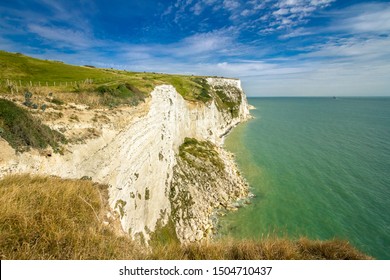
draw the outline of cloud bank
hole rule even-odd
[[[54,59],[76,64],[85,64],[138,71],[145,71],[237,77],[243,79],[248,96],[264,96],[377,95],[390,95],[390,4],[386,2],[372,2],[360,1],[356,5],[340,6],[335,0],[253,0],[249,1],[227,0],[177,0],[168,5],[158,4],[152,1],[134,4],[117,17],[108,17],[114,21],[111,25],[105,25],[107,15],[118,13],[103,7],[102,0],[91,3],[81,0],[76,10],[70,3],[63,1],[28,1],[32,8],[22,9],[24,2],[0,3],[0,48],[6,50],[49,59]],[[147,12],[151,16],[140,21]],[[120,19],[125,21],[115,22]]]

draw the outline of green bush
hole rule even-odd
[[[49,144],[56,151],[58,148],[60,142],[64,143],[66,141],[64,136],[60,133],[52,130],[47,126],[43,124],[38,120],[32,117],[28,111],[18,106],[12,102],[4,99],[0,99],[0,126],[3,130],[1,137],[5,139],[14,149],[21,152],[31,148],[46,148]]]
[[[126,83],[121,83],[112,87],[105,85],[99,86],[96,90],[97,93],[101,95],[103,100],[103,104],[110,107],[115,107],[120,105],[125,104],[133,106],[137,106],[141,102],[145,101],[146,94],[133,85]]]
[[[51,101],[51,103],[58,105],[62,105],[65,103],[61,100],[56,98],[53,98]]]

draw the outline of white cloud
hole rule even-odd
[[[162,17],[170,15],[173,11],[173,7],[175,6],[171,5],[170,6],[169,5],[161,15]]]
[[[275,95],[290,96],[296,95],[301,96],[330,96],[334,95],[343,96],[389,95],[390,82],[389,78],[390,68],[390,38],[386,37],[355,38],[345,38],[333,39],[329,42],[318,45],[307,49],[307,53],[291,57],[279,58],[275,60],[266,60],[265,63],[273,63],[274,67],[264,71],[259,75],[242,78],[250,95],[256,95],[271,96]]]
[[[203,2],[207,5],[212,5],[218,1],[219,0],[203,0]]]
[[[49,40],[53,44],[57,45],[62,45],[74,48],[88,48],[92,45],[94,40],[84,32],[80,30],[76,30],[68,28],[63,28],[46,26],[34,24],[29,24],[28,27],[29,31],[38,35],[42,38]]]
[[[275,74],[254,76],[250,77],[242,77],[243,84],[248,95],[253,96],[350,96],[365,96],[369,95],[376,96],[382,96],[389,95],[389,84],[388,79],[384,73],[390,73],[390,65],[384,65],[364,68],[364,64],[332,63],[328,62],[322,63],[317,62],[308,64],[297,65],[296,73],[290,72],[284,74],[275,69]],[[357,70],[358,66],[363,68]]]
[[[213,33],[206,33],[204,34],[197,34],[186,38],[182,41],[181,45],[186,47],[185,48],[184,54],[190,53],[194,54],[208,52],[220,49],[225,46],[232,41],[229,37],[222,35],[217,35]]]
[[[343,34],[349,36],[353,35],[354,36],[367,38],[367,36],[390,35],[390,5],[381,3],[373,3],[369,4],[360,4],[345,8],[346,9],[335,11],[327,11],[324,15],[328,16],[331,20],[329,26],[305,27],[298,27],[291,29],[285,34],[279,36],[280,39],[284,39],[302,36],[313,35],[318,35],[324,33],[331,33],[327,36],[338,38],[335,34]],[[270,26],[278,25],[275,23],[271,23]]]
[[[246,51],[246,47],[235,42],[236,37],[234,29],[224,29],[211,32],[199,33],[189,36],[177,42],[166,44],[154,44],[134,45],[122,43],[108,42],[105,43],[106,46],[110,45],[110,49],[115,49],[119,56],[111,58],[116,61],[118,60],[129,65],[140,67],[142,65],[151,69],[157,65],[161,69],[160,65],[164,65],[164,69],[173,65],[177,65],[179,60],[190,68],[195,64],[207,62],[213,60],[217,60],[221,57],[232,57],[236,56],[239,50]],[[153,71],[162,71],[155,68]]]
[[[313,34],[313,31],[310,30],[305,28],[296,28],[298,29],[294,29],[289,32],[284,34],[278,37],[281,39],[287,39],[297,37],[299,37],[311,35]]]
[[[120,50],[121,56],[125,57],[124,58],[123,61],[127,63],[127,62],[134,63],[140,61],[150,60],[153,59],[153,52],[154,50],[152,46],[127,45],[119,45],[115,47]]]
[[[293,26],[297,26],[301,24],[306,22],[306,19],[319,9],[324,8],[332,4],[335,0],[280,0],[273,6],[274,8],[272,14],[274,22],[270,22],[279,26],[278,30],[282,29],[289,28]]]
[[[328,6],[336,0],[279,0],[275,1],[269,0],[253,0],[249,1],[229,0],[201,0],[197,1],[187,0],[178,0],[175,4],[168,7],[162,15],[173,15],[173,21],[179,25],[183,19],[188,19],[188,16],[196,16],[205,15],[204,11],[207,10],[215,13],[222,9],[229,13],[226,19],[231,20],[226,25],[234,26],[241,30],[245,30],[249,27],[253,30],[262,33],[269,33],[286,30],[291,31],[292,28],[298,27],[306,23],[309,17],[318,10]],[[187,14],[190,10],[191,14]]]
[[[223,7],[228,10],[234,10],[238,8],[239,6],[240,8],[240,2],[235,0],[224,0],[223,3]]]
[[[203,9],[201,2],[197,2],[191,9],[191,11],[193,11],[195,15],[200,15],[202,13]]]
[[[273,0],[250,0],[252,1],[248,1],[248,5],[249,3],[253,8],[255,10],[261,10],[267,7],[268,3],[272,1]]]
[[[273,15],[281,16],[289,14],[289,10],[284,8],[282,8],[273,12]]]
[[[250,15],[254,14],[254,11],[252,10],[253,11],[246,9],[244,10],[240,13],[240,15],[245,17]]]
[[[173,57],[186,58],[193,61],[209,58],[217,59],[221,56],[235,56],[238,48],[245,50],[245,47],[235,42],[236,36],[236,31],[233,27],[228,29],[216,30],[217,31],[202,33],[198,33],[188,37],[176,43],[171,44],[166,47],[164,52]]]
[[[353,6],[337,12],[327,11],[322,14],[331,18],[329,27],[309,28],[302,27],[308,18],[319,10],[332,4],[333,0],[284,0],[276,1],[260,0],[242,1],[226,0],[180,0],[168,7],[162,15],[179,18],[190,14],[201,17],[206,9],[210,11],[224,8],[224,14],[228,13],[234,21],[230,28],[200,32],[168,44],[135,44],[96,40],[90,25],[76,12],[71,14],[77,18],[60,26],[53,23],[55,14],[62,20],[69,16],[64,13],[64,7],[56,3],[51,4],[46,0],[52,13],[43,19],[35,14],[29,15],[26,30],[37,35],[54,46],[74,50],[75,54],[66,54],[59,51],[46,51],[46,58],[58,59],[77,64],[87,64],[139,71],[145,71],[241,77],[249,95],[330,95],[367,94],[371,88],[376,94],[388,93],[390,66],[390,8],[388,4],[373,3]],[[265,52],[269,58],[278,46],[278,42],[268,45],[261,36],[255,42],[239,43],[239,33],[244,30],[257,30],[261,28],[263,33],[271,33],[283,30],[289,32],[281,32],[279,38],[284,39],[310,35],[321,36],[321,43],[300,49],[292,47],[290,51],[301,51],[298,55],[260,59]],[[19,52],[18,46],[0,36],[0,44]],[[1,29],[5,30],[8,22],[0,22]],[[320,35],[326,32],[328,37]],[[244,60],[241,57],[252,58]]]
[[[25,35],[29,33],[37,35],[40,40],[44,40],[52,46],[71,49],[89,48],[90,46],[99,43],[93,37],[92,27],[85,19],[85,15],[82,10],[83,5],[80,2],[79,9],[72,9],[71,6],[66,6],[66,2],[62,2],[46,0],[40,0],[35,4],[39,7],[35,10],[27,10],[11,8],[5,8],[1,7],[2,11],[8,16],[2,18],[1,26],[8,27],[0,30],[0,34],[7,36],[12,35]],[[44,17],[39,10],[46,7]],[[88,3],[88,8],[93,11],[92,6]]]
[[[364,4],[353,6],[335,14],[338,19],[335,19],[331,28],[330,29],[334,31],[344,31],[352,33],[360,33],[364,32],[377,33],[390,33],[390,5],[386,3],[387,4],[377,3],[372,3],[370,4]]]
[[[310,47],[310,52],[299,56],[301,58],[312,58],[335,59],[352,62],[369,62],[369,65],[379,61],[383,63],[388,63],[390,59],[390,38],[386,37],[353,38],[348,38],[334,39],[326,43]]]
[[[74,4],[66,1],[39,0],[38,2],[39,4],[47,7],[51,12],[50,14],[46,14],[44,18],[41,14],[35,16],[40,22],[46,22],[48,25],[52,22],[56,22],[60,21],[69,26],[76,27],[76,28],[91,31],[92,29],[91,27],[85,19],[86,13],[90,13],[91,11],[95,10],[94,5],[92,1],[79,1],[77,8],[74,8]],[[35,21],[36,24],[38,20]]]

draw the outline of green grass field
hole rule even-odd
[[[207,86],[203,77],[180,75],[173,75],[154,73],[141,73],[110,69],[95,68],[87,66],[77,66],[65,64],[58,61],[42,60],[26,56],[22,54],[0,51],[0,88],[4,93],[11,92],[23,92],[26,88],[49,87],[51,91],[76,92],[74,93],[86,92],[92,94],[99,94],[98,89],[103,86],[110,89],[113,92],[120,92],[120,87],[127,84],[137,92],[147,95],[152,91],[155,86],[163,84],[172,84],[176,89],[186,100],[207,102],[212,98],[207,93]]]

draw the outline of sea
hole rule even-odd
[[[219,219],[218,227],[220,235],[243,239],[255,239],[279,236],[294,239],[302,237],[319,240],[339,239],[347,240],[361,251],[377,259],[390,259],[390,98],[354,98],[350,97],[308,98],[249,98],[248,102],[257,109],[251,110],[254,119],[239,125],[227,136],[224,145],[226,149],[234,153],[240,170],[249,183],[251,191],[255,196],[248,205]]]

